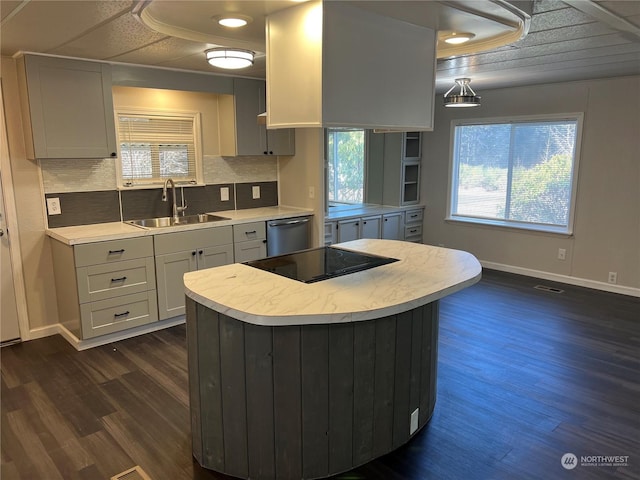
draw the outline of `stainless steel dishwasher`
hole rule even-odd
[[[299,217],[286,219],[267,221],[267,255],[270,256],[285,254],[309,248],[310,230],[310,217]]]

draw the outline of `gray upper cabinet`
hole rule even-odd
[[[28,158],[98,158],[115,157],[117,151],[111,87],[111,76],[110,65],[102,63],[41,56],[26,55],[18,59],[24,68],[19,68],[22,109],[25,114],[23,119],[27,153]]]
[[[419,203],[421,150],[421,132],[404,132],[402,133],[385,133],[383,144],[383,179],[383,186],[382,203],[386,205],[393,205],[397,206],[418,204]]]
[[[286,155],[295,155],[295,130],[289,129],[266,130],[266,125],[258,123],[258,115],[266,111],[265,81],[259,80],[235,78],[234,83],[234,95],[220,98],[221,117],[228,120],[227,125],[221,124],[221,155],[226,156]]]

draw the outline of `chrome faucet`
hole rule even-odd
[[[185,205],[178,207],[176,201],[176,190],[174,181],[170,178],[167,178],[164,184],[162,195],[162,201],[165,202],[167,201],[167,191],[169,184],[171,184],[173,205],[172,206],[172,215],[175,220],[178,220],[178,213],[183,213],[188,207]]]

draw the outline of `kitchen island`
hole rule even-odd
[[[321,478],[351,469],[402,446],[429,421],[435,405],[439,299],[478,282],[482,269],[476,258],[466,252],[400,241],[363,239],[334,246],[343,249],[394,258],[396,262],[308,284],[241,263],[187,273],[184,278],[187,301],[187,330],[193,455],[202,466],[240,478],[265,479]]]

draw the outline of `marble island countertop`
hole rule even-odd
[[[114,222],[54,228],[47,229],[46,234],[50,237],[69,245],[74,245],[101,241],[140,237],[145,236],[205,228],[218,227],[251,222],[273,220],[300,216],[313,215],[313,210],[284,206],[275,206],[238,210],[233,210],[214,212],[209,213],[228,218],[228,220],[197,224],[177,225],[169,227],[153,228],[136,226],[123,222]]]
[[[474,256],[466,252],[421,244],[390,240],[362,239],[333,246],[399,259],[400,261],[366,270],[314,283],[307,284],[241,264],[235,264],[186,273],[184,279],[186,296],[211,309],[242,321],[258,325],[273,326],[338,323],[375,319],[403,312],[437,300],[480,281],[482,267]]]

